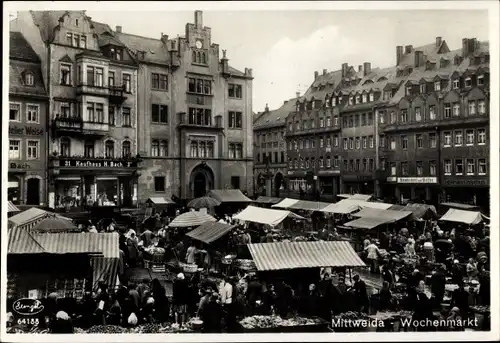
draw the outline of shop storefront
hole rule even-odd
[[[70,207],[99,206],[133,206],[137,204],[138,159],[91,159],[59,158],[52,160],[51,177],[49,201],[56,208]]]
[[[445,177],[443,182],[444,198],[444,202],[451,202],[464,203],[479,206],[484,211],[489,213],[490,193],[489,180],[487,177],[479,178],[465,178],[467,179],[449,178]]]
[[[390,177],[387,181],[395,185],[395,193],[394,195],[398,202],[402,203],[411,202],[423,202],[436,205],[439,201],[439,186],[437,177]]]
[[[375,189],[374,185],[375,183],[371,175],[343,175],[342,178],[342,188],[341,193],[346,194],[374,194]]]
[[[334,171],[318,171],[319,188],[322,198],[334,199],[339,192],[340,186],[340,175],[339,177],[340,172],[338,170]]]

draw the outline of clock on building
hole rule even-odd
[[[199,49],[201,49],[203,45],[202,41],[201,40],[197,40],[195,44],[196,44],[196,48]]]

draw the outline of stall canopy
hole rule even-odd
[[[364,202],[360,202],[359,205],[362,208],[370,208],[375,209],[386,210],[393,206],[393,204],[378,202],[372,202],[362,201]]]
[[[271,206],[271,207],[276,208],[284,208],[286,209],[300,201],[296,199],[286,198],[280,202],[276,204]]]
[[[37,254],[44,253],[45,249],[43,247],[29,232],[30,231],[17,227],[8,230],[8,248],[7,250],[8,254]]]
[[[259,196],[255,201],[256,203],[265,204],[276,204],[282,201],[283,200],[282,198],[263,196]]]
[[[353,228],[366,229],[372,229],[380,225],[391,223],[386,218],[378,217],[362,217],[351,221],[344,224],[344,226]]]
[[[176,203],[172,201],[172,200],[166,197],[151,197],[145,202],[147,203],[155,205],[171,205]]]
[[[314,242],[286,242],[268,243],[248,244],[249,250],[256,265],[258,271],[285,270],[303,268],[332,267],[360,267],[366,266],[354,250],[349,242],[337,241],[316,241]]]
[[[439,219],[443,221],[457,222],[472,225],[478,224],[482,221],[482,217],[480,212],[469,211],[456,209],[451,208]]]
[[[372,195],[360,194],[355,194],[348,197],[348,199],[353,200],[358,200],[367,201],[371,199],[372,197]]]
[[[356,217],[378,218],[382,219],[387,223],[396,222],[409,216],[413,213],[409,211],[401,211],[385,210],[370,208],[363,208],[362,210],[352,215]]]
[[[474,205],[460,203],[447,202],[443,203],[442,203],[439,205],[449,207],[453,209],[458,209],[471,211],[475,211],[479,210],[479,207]]]
[[[329,203],[313,201],[300,200],[288,207],[288,209],[304,210],[315,211],[321,211],[325,208],[331,204]]]
[[[432,205],[414,203],[412,204],[408,204],[405,206],[405,210],[413,212],[412,213],[414,218],[419,219],[437,218],[437,213],[436,208]]]
[[[323,212],[327,213],[348,214],[356,211],[360,209],[359,205],[360,201],[352,200],[348,199],[344,199],[334,204],[331,204],[321,210]]]
[[[197,228],[191,231],[186,234],[190,238],[209,244],[217,240],[225,235],[237,226],[223,223],[216,222],[212,223],[213,222],[207,223],[201,225]]]
[[[20,209],[15,206],[10,200],[8,203],[8,213],[16,212],[20,212]]]
[[[265,224],[273,226],[277,225],[282,222],[285,218],[289,217],[297,219],[306,219],[302,217],[289,211],[283,210],[269,209],[251,206],[249,206],[239,213],[234,216],[233,215],[233,219],[258,223]]]
[[[222,203],[248,203],[252,202],[252,200],[246,196],[238,189],[227,189],[223,190],[212,190],[206,195],[212,197],[218,200]]]
[[[198,211],[191,211],[182,214],[176,217],[169,225],[171,227],[187,227],[198,226],[208,222],[216,222],[216,219],[210,215],[206,213]]]
[[[34,207],[27,210],[17,214],[13,216],[8,219],[11,226],[14,226],[26,228],[31,228],[44,219],[48,217],[56,215],[59,218],[70,221],[72,219],[56,214]]]

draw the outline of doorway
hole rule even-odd
[[[27,180],[27,189],[26,204],[29,205],[39,205],[40,203],[40,180],[37,178],[32,178]]]
[[[207,182],[205,175],[201,172],[198,172],[195,176],[193,183],[194,198],[197,198],[205,196],[206,192],[206,188]]]

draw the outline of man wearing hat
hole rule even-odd
[[[186,315],[188,299],[188,286],[187,282],[183,273],[179,273],[174,281],[173,288],[173,302],[175,310],[175,322],[181,326],[185,323],[186,319]]]

